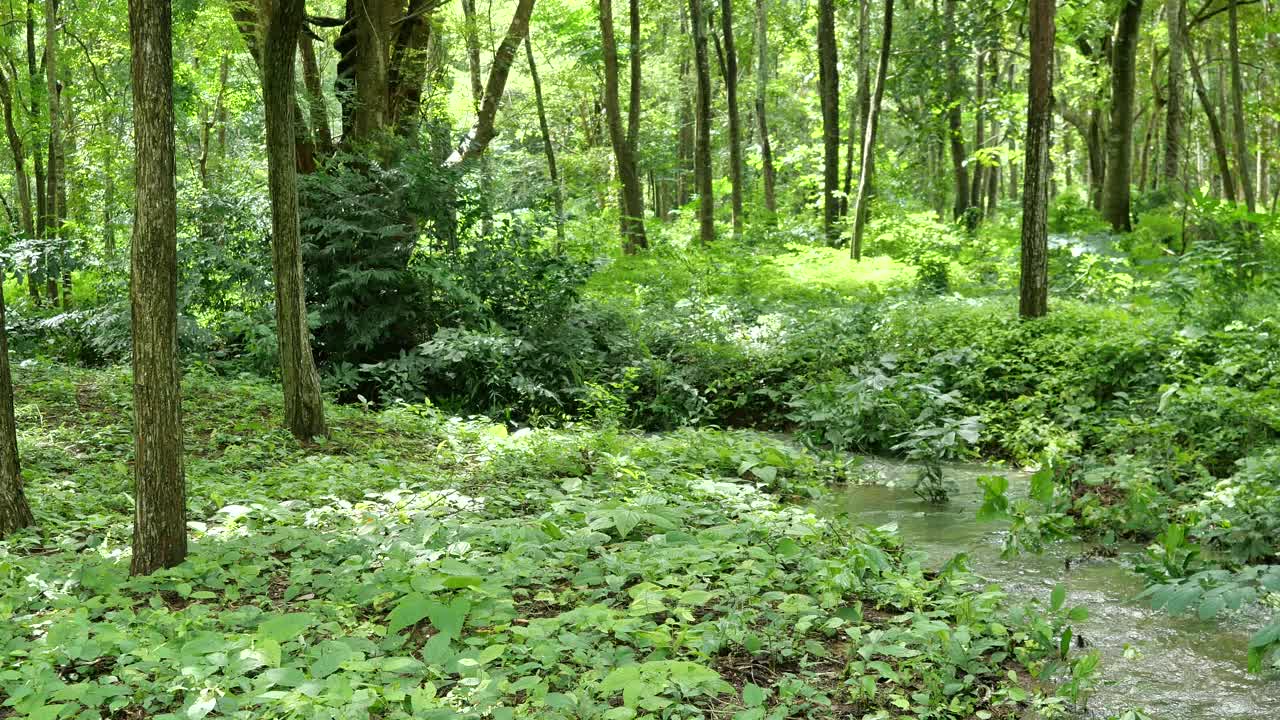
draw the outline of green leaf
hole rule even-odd
[[[417,623],[427,616],[434,602],[422,594],[414,592],[404,596],[388,616],[387,636],[391,636],[397,634],[402,630]]]
[[[1050,607],[1051,611],[1056,612],[1062,608],[1065,602],[1066,596],[1066,587],[1061,584],[1057,584],[1054,588],[1051,594],[1050,601]]]
[[[764,689],[752,683],[748,683],[744,686],[742,695],[744,704],[748,707],[758,707],[763,705],[766,695]]]
[[[454,638],[459,636],[464,625],[465,619],[471,608],[471,602],[464,598],[456,598],[447,606],[441,603],[431,602],[427,611],[427,615],[435,628],[442,634]]]
[[[642,516],[637,512],[628,508],[618,508],[612,511],[611,516],[615,527],[618,531],[619,537],[625,539],[631,532],[642,520]]]
[[[306,613],[291,613],[271,616],[261,622],[258,627],[257,633],[259,637],[280,642],[296,639],[308,628],[316,622],[313,615]]]

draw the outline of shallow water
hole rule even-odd
[[[916,472],[910,464],[870,458],[865,465],[882,484],[848,486],[839,497],[853,521],[874,526],[895,523],[907,549],[927,552],[931,565],[940,565],[959,552],[968,553],[971,569],[1015,597],[1038,597],[1045,601],[1055,584],[1064,583],[1068,590],[1068,605],[1086,605],[1090,611],[1089,619],[1074,627],[1102,657],[1102,678],[1088,702],[1088,718],[1101,718],[1136,707],[1161,720],[1280,720],[1280,678],[1249,675],[1245,669],[1249,635],[1258,627],[1258,618],[1238,617],[1206,622],[1153,610],[1133,598],[1142,588],[1141,580],[1130,570],[1127,558],[1140,549],[1123,547],[1117,558],[1076,561],[1085,547],[1064,542],[1040,556],[1022,555],[1007,561],[999,557],[1006,532],[1002,523],[979,523],[974,516],[983,496],[973,480],[999,471],[1011,477],[1011,495],[1017,492],[1022,474],[973,465],[949,465],[944,476],[960,485],[949,504],[940,506],[923,502],[910,491]],[[1126,647],[1137,651],[1137,658],[1125,659]]]

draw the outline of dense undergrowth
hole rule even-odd
[[[0,714],[27,718],[164,717],[674,718],[1007,717],[1034,708],[1048,716],[1089,687],[1097,657],[1086,653],[1064,662],[1070,621],[1082,617],[1055,592],[1049,608],[1020,608],[997,590],[978,591],[960,563],[931,573],[889,533],[818,517],[796,502],[849,471],[793,446],[747,431],[688,430],[653,438],[606,427],[508,432],[503,425],[450,417],[426,405],[402,405],[379,412],[333,406],[333,436],[323,444],[301,447],[279,428],[279,393],[258,381],[221,379],[197,367],[184,379],[192,554],[182,566],[144,578],[129,578],[129,380],[125,372],[73,370],[27,361],[15,373],[24,396],[17,407],[29,494],[42,527],[0,546]]]

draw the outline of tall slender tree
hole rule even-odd
[[[1165,12],[1168,46],[1165,130],[1161,183],[1167,189],[1178,186],[1181,169],[1184,115],[1183,104],[1183,78],[1184,74],[1183,59],[1183,30],[1185,26],[1185,0],[1166,0]]]
[[[1218,168],[1218,184],[1225,199],[1232,200],[1236,198],[1235,178],[1230,163],[1226,141],[1215,105],[1206,87],[1195,53],[1193,44],[1184,36],[1185,46],[1194,89],[1206,119],[1214,155]]]
[[[644,225],[643,187],[639,173],[633,134],[630,130],[630,111],[628,115],[628,127],[624,130],[619,95],[619,67],[613,25],[612,0],[599,0],[599,21],[605,72],[604,99],[606,120],[620,183],[620,209],[624,252],[631,253],[647,246]],[[632,102],[638,104],[638,76],[633,72]],[[632,56],[632,61],[638,69],[638,58]],[[638,35],[638,14],[636,31]]]
[[[171,0],[129,0],[135,158],[135,207],[131,255],[131,289],[135,458],[134,463],[135,509],[131,574],[144,575],[181,563],[187,554],[180,381],[177,335],[177,245]]]
[[[962,98],[963,94],[963,78],[960,71],[957,45],[959,37],[955,19],[957,0],[946,0],[944,6],[944,61],[947,111],[946,116],[953,175],[954,191],[953,215],[954,219],[965,219],[968,214],[971,192],[963,130]]]
[[[885,10],[880,51],[875,88],[869,102],[864,135],[861,147],[861,157],[859,179],[854,210],[854,230],[851,245],[851,255],[854,260],[860,260],[864,230],[867,217],[867,206],[872,181],[873,163],[879,112],[884,92],[892,46],[892,36],[894,0],[885,0]]]
[[[756,75],[756,98],[755,103],[762,167],[761,171],[766,209],[771,213],[776,212],[775,171],[767,115],[768,67],[768,0],[756,0],[756,30],[755,35],[757,60]]]
[[[1228,42],[1231,80],[1231,104],[1233,140],[1240,186],[1248,211],[1252,213],[1256,211],[1256,199],[1255,188],[1251,182],[1250,161],[1243,103],[1245,91],[1241,69],[1238,10],[1239,0],[1229,0],[1228,18],[1229,22],[1229,38]]]
[[[1107,140],[1107,162],[1103,188],[1102,215],[1116,231],[1131,231],[1130,187],[1132,172],[1132,155],[1135,97],[1135,74],[1143,0],[1124,0],[1112,44],[1112,92]]]
[[[830,245],[837,245],[839,240],[835,225],[840,205],[837,193],[839,178],[839,151],[840,147],[839,112],[838,52],[835,33],[835,0],[818,0],[817,42],[819,67],[819,92],[821,108],[824,156],[822,194],[822,224],[824,235]]]
[[[268,169],[268,180],[272,211],[272,244],[276,302],[277,331],[285,401],[286,426],[297,438],[306,440],[327,434],[320,382],[311,348],[305,301],[298,204],[294,117],[295,54],[305,12],[303,0],[265,0],[263,7],[262,78]]]
[[[710,82],[710,69],[707,42],[707,28],[701,0],[689,0],[690,16],[694,49],[696,83],[695,114],[695,136],[694,155],[695,185],[698,195],[699,239],[704,244],[708,244],[715,239],[714,211],[714,199],[712,195],[711,169],[710,126],[711,91]]]
[[[727,99],[729,156],[730,168],[732,220],[733,233],[736,238],[741,235],[743,224],[743,205],[741,133],[740,117],[738,103],[738,63],[734,32],[733,0],[720,0],[722,15],[722,32],[724,41],[725,73],[724,77]],[[634,5],[638,0],[630,0]]]
[[[0,540],[20,529],[34,525],[35,521],[24,494],[16,432],[13,386],[9,360],[3,293],[0,293]]]
[[[556,223],[557,241],[562,244],[565,238],[563,192],[557,165],[555,152],[543,98],[541,81],[539,76],[531,43],[531,37],[527,34],[525,40],[525,49],[535,96],[535,101],[541,135],[548,166],[548,172],[552,187]]]
[[[1047,259],[1047,226],[1049,151],[1053,98],[1053,76],[1056,0],[1029,0],[1030,64],[1028,82],[1028,103],[1024,169],[1020,295],[1020,315],[1024,318],[1037,318],[1046,314],[1048,290]]]

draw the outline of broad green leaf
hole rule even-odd
[[[415,592],[404,596],[388,616],[387,636],[391,636],[397,634],[402,630],[415,624],[427,616],[434,604],[432,600],[420,593]]]
[[[305,630],[315,623],[315,618],[309,613],[290,613],[282,615],[273,615],[259,623],[257,634],[261,637],[279,642],[284,642],[297,639]]]

